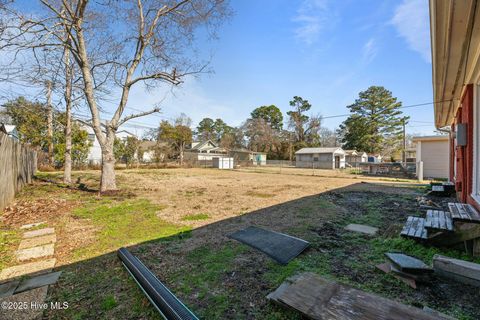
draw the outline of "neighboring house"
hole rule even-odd
[[[139,149],[141,150],[142,157],[141,162],[148,163],[155,162],[155,148],[158,142],[154,141],[141,141],[139,145]],[[138,155],[135,157],[138,158]]]
[[[0,130],[9,136],[13,139],[17,141],[19,141],[19,134],[16,128],[17,127],[13,125],[1,124],[0,122]]]
[[[353,165],[354,165],[359,163],[368,162],[368,157],[367,153],[354,150],[345,150],[345,159],[348,164]]]
[[[93,129],[87,122],[76,119],[77,122],[83,130],[87,131],[89,140],[92,144],[89,151],[88,155],[87,160],[90,165],[97,165],[101,164],[102,158],[102,153],[101,149],[100,144],[95,134]],[[117,138],[124,140],[129,136],[137,137],[135,135],[125,130],[119,130],[116,134]]]
[[[192,142],[191,146],[185,151],[184,156],[185,160],[196,161],[211,161],[215,157],[226,157],[227,155],[226,150],[218,146],[217,144],[210,140],[207,140],[202,142]]]
[[[332,147],[328,148],[303,148],[299,150],[295,153],[296,159],[296,167],[302,167],[311,168],[332,169],[345,168],[345,157],[346,153],[342,148],[338,147]]]
[[[450,131],[449,138],[449,175],[450,181],[454,182],[459,200],[472,205],[480,210],[480,86],[480,30],[478,26],[480,14],[480,6],[477,6],[477,1],[430,1],[431,42],[432,54],[434,105],[434,116],[436,129]]]
[[[440,136],[433,136],[413,137],[412,141],[416,143],[416,161],[418,163],[423,162],[423,177],[434,178],[449,178],[449,137],[445,135],[444,136],[438,135]],[[417,174],[419,167],[417,163]]]
[[[235,161],[251,161],[253,165],[266,165],[267,163],[267,154],[262,152],[257,152],[245,149],[235,149],[230,151],[229,150],[229,155],[235,159]]]

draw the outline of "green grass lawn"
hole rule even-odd
[[[421,285],[416,291],[390,275],[385,274],[376,269],[375,265],[385,261],[385,252],[398,251],[415,256],[430,264],[434,255],[439,254],[480,263],[480,259],[472,259],[458,250],[430,247],[399,237],[399,231],[408,214],[420,214],[414,198],[424,190],[413,187],[411,193],[392,194],[364,191],[332,191],[296,199],[290,203],[279,203],[277,207],[261,209],[204,226],[203,238],[186,226],[189,221],[206,221],[212,216],[208,213],[199,213],[183,216],[184,224],[177,224],[158,217],[166,208],[141,197],[124,193],[101,197],[93,193],[79,190],[66,190],[60,186],[46,184],[39,187],[25,189],[21,197],[32,199],[52,194],[77,203],[71,214],[72,218],[93,227],[94,241],[71,251],[72,263],[59,268],[63,272],[58,284],[50,288],[49,301],[68,301],[68,310],[48,310],[43,317],[53,319],[162,319],[119,261],[114,251],[126,245],[196,314],[203,319],[302,319],[298,313],[268,302],[265,297],[279,286],[286,278],[305,271],[314,272],[328,278],[357,288],[419,307],[427,306],[461,319],[479,319],[478,291],[467,286],[436,281],[429,286]],[[257,251],[225,237],[226,232],[214,229],[223,225],[231,226],[225,230],[235,230],[246,225],[245,220],[250,224],[259,223],[262,227],[285,232],[309,241],[310,247],[284,267]],[[0,229],[0,266],[10,263],[9,248],[17,244],[18,236],[14,231]],[[350,223],[366,224],[380,228],[381,232],[374,238],[347,231],[343,228]],[[179,196],[189,198],[200,197],[204,192],[202,188],[187,190]],[[250,193],[249,197],[269,199],[264,194]]]

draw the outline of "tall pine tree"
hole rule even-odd
[[[404,116],[401,110],[401,102],[398,102],[396,97],[393,97],[390,91],[381,86],[371,86],[365,91],[359,92],[359,98],[355,100],[355,103],[349,106],[351,114],[340,126],[339,132],[345,149],[354,149],[371,153],[392,154],[395,149],[397,150],[401,147],[403,124],[408,122],[409,116]]]

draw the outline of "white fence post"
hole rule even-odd
[[[417,178],[419,182],[422,182],[423,180],[423,161],[419,161],[417,164]]]

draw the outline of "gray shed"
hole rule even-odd
[[[345,168],[345,157],[346,153],[342,148],[338,147],[330,147],[328,148],[303,148],[299,150],[295,153],[296,159],[296,167],[309,168],[332,169]]]

